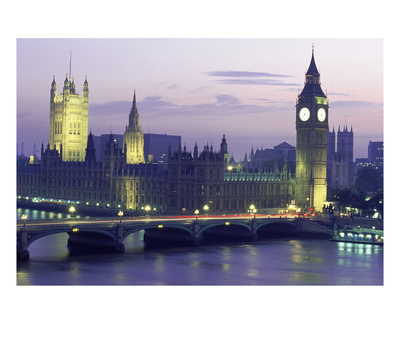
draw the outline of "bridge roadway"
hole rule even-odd
[[[68,247],[86,247],[97,248],[119,252],[124,252],[124,239],[132,233],[144,230],[144,240],[175,240],[191,242],[199,244],[205,236],[234,237],[257,239],[259,231],[268,230],[277,226],[292,232],[298,232],[298,218],[289,217],[259,215],[255,218],[248,215],[236,216],[205,216],[159,217],[121,218],[99,218],[58,220],[28,221],[24,223],[21,219],[17,223],[17,258],[23,260],[29,259],[29,246],[35,241],[43,237],[54,234],[65,233],[69,234]]]

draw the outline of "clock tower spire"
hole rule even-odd
[[[320,75],[315,62],[313,45],[311,60],[310,64],[305,76],[305,82],[304,87],[297,99],[296,110],[296,204],[303,210],[314,209],[320,212],[326,199],[327,191],[326,173],[327,163],[327,142],[328,120],[328,100],[320,85]]]

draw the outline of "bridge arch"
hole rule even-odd
[[[233,222],[228,224],[230,225],[225,225],[227,224],[225,223],[230,221],[225,221],[223,222],[211,223],[207,225],[203,226],[199,229],[199,233],[200,235],[204,233],[206,230],[219,227],[224,227],[228,230],[230,226],[241,227],[242,227],[251,232],[252,232],[252,230],[251,225],[246,224],[248,223],[240,222]]]
[[[66,228],[65,230],[53,231],[46,231],[32,235],[28,235],[27,246],[27,248],[34,242],[44,237],[58,234],[67,233],[68,233],[68,230]]]
[[[298,230],[297,223],[292,221],[273,220],[275,221],[262,222],[257,226],[256,231],[259,237],[266,236],[293,236],[297,235]]]
[[[123,239],[123,240],[130,235],[136,232],[150,230],[163,230],[167,231],[169,229],[175,229],[184,231],[190,234],[191,237],[193,237],[193,233],[192,228],[184,225],[179,225],[167,223],[168,224],[162,224],[162,227],[158,227],[159,224],[153,224],[155,223],[151,224],[150,224],[138,227],[134,227],[130,228],[131,227],[124,228]]]
[[[214,223],[209,223],[199,228],[199,238],[202,241],[212,241],[225,240],[229,241],[246,240],[253,240],[255,236],[253,232],[252,233],[251,223],[236,221],[231,222],[227,221],[221,221]]]

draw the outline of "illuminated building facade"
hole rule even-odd
[[[279,171],[231,169],[226,162],[227,150],[226,140],[224,136],[219,152],[214,152],[212,147],[206,146],[200,153],[196,144],[193,155],[184,148],[175,152],[169,151],[169,164],[127,164],[125,154],[111,134],[109,140],[103,147],[103,160],[97,162],[92,133],[90,133],[88,139],[85,162],[69,162],[63,161],[60,153],[55,149],[42,147],[41,161],[30,165],[28,159],[18,159],[17,168],[17,194],[21,196],[40,197],[48,199],[79,202],[81,206],[105,208],[125,209],[143,213],[146,206],[150,207],[152,213],[180,214],[185,213],[193,214],[196,209],[203,211],[205,204],[209,207],[208,213],[220,214],[227,213],[246,213],[252,204],[259,210],[273,207],[277,208],[286,207],[294,198],[294,177],[285,166]]]
[[[123,144],[124,151],[126,156],[126,164],[134,164],[145,163],[144,154],[144,138],[141,126],[139,124],[139,114],[136,105],[136,94],[134,91],[134,96],[131,110],[129,116],[129,124],[126,128],[124,135]]]
[[[196,210],[202,211],[207,204],[210,213],[246,213],[252,205],[260,211],[272,208],[284,208],[296,201],[296,205],[306,209],[313,207],[320,211],[326,199],[328,103],[319,83],[319,74],[315,64],[313,51],[304,88],[297,100],[296,112],[297,147],[295,176],[288,163],[294,152],[293,146],[282,145],[284,163],[271,169],[263,166],[230,167],[227,141],[224,134],[218,152],[207,144],[201,153],[196,143],[193,153],[187,151],[186,147],[168,151],[168,164],[145,162],[144,153],[144,136],[140,125],[135,91],[122,146],[111,133],[102,148],[102,161],[97,158],[93,133],[87,134],[87,111],[88,85],[85,79],[82,100],[75,92],[74,81],[65,80],[63,94],[57,97],[55,80],[52,85],[50,132],[49,143],[46,150],[42,144],[41,160],[31,164],[25,159],[17,159],[17,195],[22,196],[78,201],[85,206],[130,210],[143,213],[145,208],[150,208],[151,212],[173,214],[192,213]],[[61,110],[61,102],[67,107],[67,111]],[[82,137],[87,137],[84,145]]]
[[[270,208],[280,208],[288,206],[294,198],[294,181],[286,165],[280,171],[268,172],[264,169],[243,170],[239,168],[231,168],[228,163],[229,155],[225,135],[224,135],[218,152],[214,151],[212,146],[205,146],[202,152],[199,152],[197,143],[194,148],[193,154],[184,148],[169,154],[168,173],[168,186],[167,203],[168,213],[174,214],[193,213],[197,209],[202,213],[207,213],[203,209],[207,205],[210,213],[218,214],[229,213],[246,213],[252,204],[259,210]]]
[[[327,195],[327,142],[328,120],[328,100],[321,88],[320,81],[320,75],[316,66],[314,58],[314,50],[313,48],[311,61],[305,76],[305,84],[303,89],[297,99],[296,110],[296,205],[301,208],[306,210],[312,208],[318,211],[321,211]]]
[[[162,134],[144,133],[144,154],[146,162],[161,163],[168,164],[168,150],[170,146],[173,151],[177,151],[181,145],[181,136]]]
[[[88,104],[89,90],[86,76],[83,86],[82,97],[76,92],[74,78],[70,79],[67,73],[62,92],[57,96],[57,88],[54,75],[51,86],[50,97],[50,114],[49,137],[49,143],[50,147],[55,148],[61,155],[63,161],[84,161],[85,157],[85,152],[88,135]]]

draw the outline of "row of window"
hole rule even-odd
[[[55,121],[54,126],[54,134],[62,134],[62,121]]]
[[[244,210],[248,208],[246,200],[238,199],[240,200],[225,200],[221,201],[217,200],[212,202],[212,209],[215,210]],[[182,199],[179,202],[177,198],[172,198],[170,204],[171,209],[175,209],[177,213],[183,212],[183,211],[188,213],[193,212],[196,207],[195,201],[192,199]],[[277,207],[282,207],[285,203],[285,199],[278,197],[274,198],[268,198],[260,199],[256,202],[256,206],[260,208]],[[203,206],[197,206],[200,208]]]
[[[79,121],[70,121],[69,124],[69,134],[80,135],[81,131],[81,122]]]
[[[206,176],[206,170],[204,169],[197,169],[195,177],[203,178],[207,177],[210,179],[220,179],[221,175],[221,169],[216,170],[212,169],[209,170],[208,176]],[[183,177],[187,176],[192,178],[195,173],[194,168],[181,168],[180,171],[180,176]],[[171,177],[178,177],[178,168],[172,168],[171,173]]]
[[[133,206],[133,194],[130,194],[129,197],[127,207],[132,206],[132,208],[138,208],[139,203],[140,204],[145,204],[149,205],[150,204],[154,206],[159,206],[163,205],[164,199],[163,195],[159,197],[155,196],[148,196],[135,194],[135,206]]]
[[[244,184],[240,185],[232,184],[226,184],[222,186],[216,185],[217,186],[208,185],[210,186],[200,185],[196,185],[198,186],[192,184],[188,185],[180,185],[180,193],[183,194],[193,195],[197,194],[199,195],[203,194],[208,187],[208,193],[210,194],[221,195],[221,189],[224,195],[253,194],[262,194],[275,193],[282,189],[287,189],[290,187],[281,187],[285,185],[274,183],[266,183],[264,184]],[[171,193],[178,193],[178,184],[172,182],[171,187]]]
[[[81,122],[79,121],[70,121],[69,124],[69,134],[72,135],[80,135],[81,133]],[[56,120],[54,123],[54,134],[62,134],[62,121],[60,120]]]

